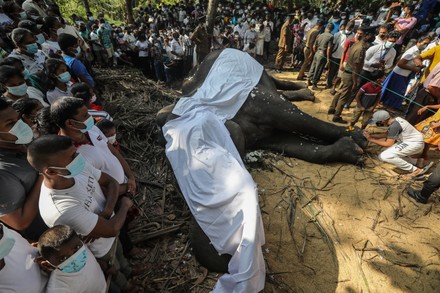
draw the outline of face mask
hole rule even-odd
[[[419,52],[420,50],[421,52],[427,48],[427,45],[426,44],[424,45],[419,46],[418,50],[419,48]]]
[[[22,20],[26,20],[27,19],[27,15],[26,12],[22,11],[21,13],[20,11],[20,19]]]
[[[345,20],[346,18],[346,16],[341,16],[341,19]]]
[[[335,18],[334,21],[335,22],[339,22],[341,20],[339,18]]]
[[[83,133],[85,133],[92,129],[92,128],[94,125],[94,121],[92,116],[88,116],[90,117],[88,118],[84,121],[76,121],[75,119],[75,121],[83,124],[87,127],[83,129],[77,129],[79,130]]]
[[[406,14],[403,10],[400,16],[401,17],[406,17]]]
[[[15,141],[8,141],[2,140],[5,142],[12,143],[20,145],[28,144],[32,141],[33,137],[33,132],[31,127],[20,119],[14,124],[14,126],[7,132],[0,132],[3,133],[8,133],[13,135],[18,139]]]
[[[67,259],[61,263],[58,267],[62,272],[69,273],[75,273],[80,271],[85,267],[87,259],[87,253],[84,243],[83,245],[80,249]]]
[[[94,103],[97,99],[96,95],[93,95],[91,98],[91,103]]]
[[[9,93],[15,96],[20,96],[18,97],[24,96],[27,92],[28,87],[26,83],[24,83],[18,86],[11,87],[7,87]]]
[[[22,72],[23,75],[25,80],[28,80],[31,74],[30,73],[30,72],[26,67]],[[27,89],[26,90],[27,92]]]
[[[108,140],[110,144],[114,144],[116,141],[116,134],[115,134],[112,136],[108,137]]]
[[[44,35],[40,33],[41,34],[36,35],[37,41],[35,41],[39,44],[43,44],[45,41]]]
[[[372,16],[368,15],[366,17],[367,20],[372,20]]]
[[[0,240],[0,259],[3,259],[9,254],[13,247],[15,243],[15,239],[12,234],[10,230],[4,226],[3,227],[3,236]]]
[[[354,16],[356,17],[357,16],[361,13],[359,12],[355,12]]]
[[[75,56],[78,57],[80,56],[81,52],[81,48],[78,46],[76,50]]]
[[[49,167],[47,168],[55,169],[68,170],[69,174],[67,175],[62,175],[58,174],[58,176],[69,179],[74,177],[78,175],[84,170],[86,162],[84,157],[80,154],[76,154],[78,155],[65,167],[64,168],[60,167]]]
[[[71,77],[71,74],[67,71],[57,76],[57,78],[60,82],[65,83],[69,82]]]
[[[37,43],[31,43],[33,44],[29,44],[25,46],[26,48],[26,52],[30,54],[34,54],[38,52],[38,47]]]
[[[91,21],[94,21],[94,17],[92,16],[88,18],[90,22]]]
[[[392,48],[395,44],[391,42],[387,41],[386,40],[385,47],[387,49],[388,49]]]
[[[349,18],[352,19],[354,18],[354,15],[350,15]]]

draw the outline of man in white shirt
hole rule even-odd
[[[387,40],[383,44],[379,44],[371,47],[366,51],[363,69],[361,75],[359,85],[361,87],[367,82],[372,80],[372,73],[376,70],[382,70],[386,72],[392,69],[393,64],[396,54],[396,50],[393,48],[397,40],[400,33],[396,31],[393,31],[387,34]]]
[[[77,153],[72,141],[69,137],[53,135],[41,137],[30,144],[28,148],[28,162],[43,175],[44,179],[41,189],[39,204],[40,213],[47,226],[52,227],[56,225],[66,225],[72,227],[76,233],[88,240],[95,239],[87,244],[94,256],[104,264],[108,264],[112,260],[116,242],[115,238],[124,224],[128,210],[132,207],[133,203],[130,199],[123,197],[118,211],[114,214],[114,209],[120,193],[119,185],[112,177],[94,168],[86,162],[83,156]],[[128,264],[124,258],[118,258],[121,268],[129,270]],[[118,284],[121,288],[127,286],[127,281],[119,271],[120,284]]]
[[[173,39],[170,43],[171,51],[172,56],[174,57],[173,60],[177,63],[176,68],[176,74],[178,78],[183,78],[183,62],[184,52],[183,48],[179,42],[179,39],[180,35],[178,32],[174,32],[173,35]]]
[[[338,73],[345,44],[348,39],[354,37],[354,33],[353,31],[354,25],[353,21],[347,24],[344,30],[339,31],[334,35],[333,42],[332,53],[329,66],[329,71],[327,75],[327,88],[331,88],[336,77]]]
[[[423,135],[415,128],[404,119],[399,117],[392,117],[386,110],[379,110],[373,114],[371,122],[381,127],[389,127],[385,133],[369,134],[366,130],[364,134],[367,140],[380,146],[386,147],[388,148],[379,155],[379,159],[385,162],[392,164],[405,171],[410,172],[407,176],[409,179],[420,175],[426,172],[427,168],[419,168],[415,165],[418,160],[410,157],[422,152],[424,145]]]
[[[40,293],[45,292],[45,287],[47,282],[47,278],[41,274],[40,268],[36,261],[35,261],[38,256],[38,250],[30,245],[28,241],[19,234],[11,229],[7,228],[4,224],[0,224],[0,292]]]

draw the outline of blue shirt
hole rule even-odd
[[[334,26],[334,28],[330,33],[334,35],[335,34],[339,31],[340,25],[340,21],[338,22],[331,21],[333,22],[331,22]]]
[[[92,77],[82,62],[74,57],[73,57],[63,54],[63,57],[66,63],[66,64],[69,68],[71,74],[76,78],[81,77],[79,76],[84,76],[91,87],[94,87],[95,83]]]

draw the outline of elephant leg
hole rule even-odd
[[[350,137],[343,137],[334,143],[329,145],[323,145],[306,139],[296,134],[290,134],[281,132],[277,132],[270,137],[259,142],[256,146],[266,149],[282,153],[303,160],[313,163],[321,164],[337,162],[347,163],[357,165],[363,165],[362,155],[363,151]]]
[[[292,102],[299,101],[310,101],[314,102],[315,101],[315,97],[313,92],[307,88],[303,89],[302,89],[294,91],[283,91],[283,96],[288,100]]]
[[[210,240],[195,220],[194,219],[191,221],[190,234],[190,241],[191,245],[194,255],[199,263],[210,271],[214,272],[223,273],[228,273],[228,265],[232,255],[227,254],[219,255],[219,254],[214,247],[210,242]]]
[[[306,84],[303,82],[297,82],[282,80],[271,77],[274,83],[275,83],[276,89],[281,90],[298,90],[307,88]]]

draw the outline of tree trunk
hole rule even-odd
[[[125,0],[127,12],[127,20],[129,24],[134,24],[134,21],[132,0]]]
[[[207,32],[210,37],[212,37],[213,33],[213,31],[216,15],[217,9],[219,2],[219,0],[209,0],[207,12]]]
[[[87,14],[91,13],[90,6],[88,0],[82,0],[83,3],[86,11],[86,15]]]

